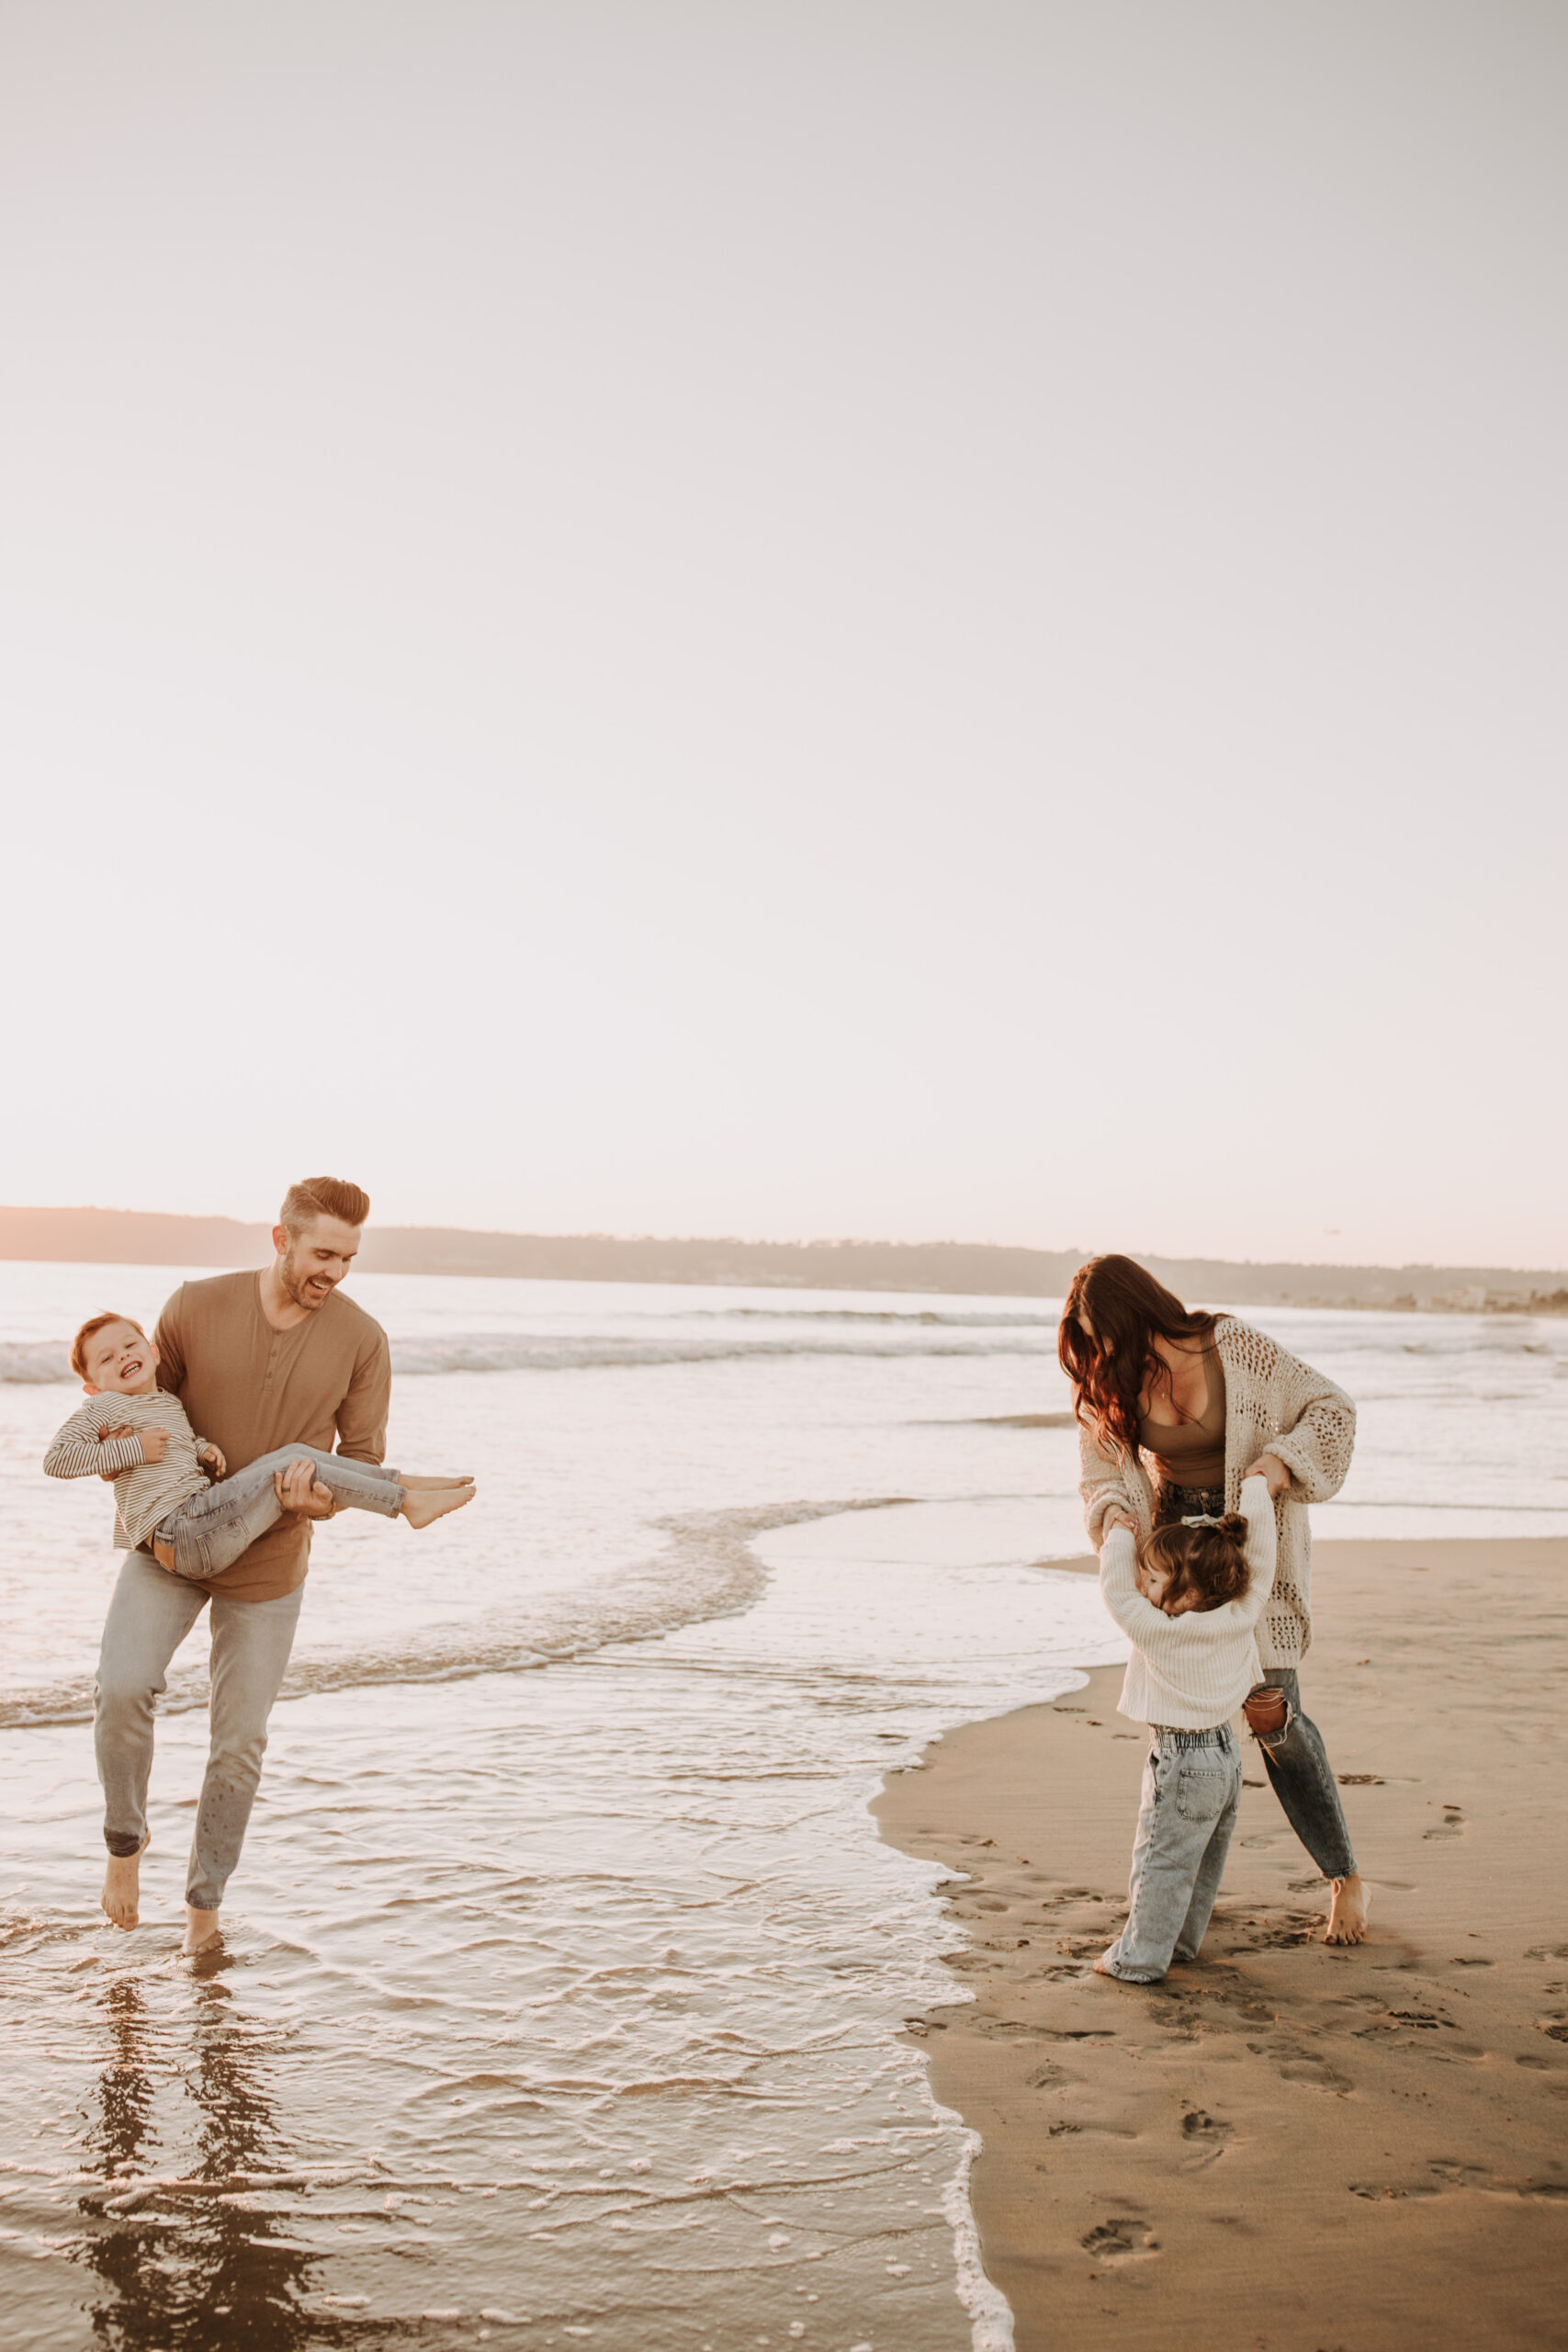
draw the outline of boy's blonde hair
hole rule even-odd
[[[147,1335],[142,1326],[130,1316],[115,1311],[104,1311],[90,1318],[80,1327],[73,1341],[70,1353],[70,1367],[78,1378],[85,1380],[86,1374],[85,1357],[87,1344],[97,1332],[112,1324],[125,1323],[145,1339]]]

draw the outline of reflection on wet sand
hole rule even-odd
[[[235,2009],[223,1978],[227,1957],[219,1950],[192,1967],[191,2010],[182,2036],[154,2018],[140,1983],[127,1974],[103,1986],[98,2000],[105,2049],[85,2139],[85,2168],[101,2169],[104,2186],[82,2196],[81,2211],[93,2218],[79,2259],[99,2280],[101,2294],[87,2306],[96,2340],[118,2352],[219,2352],[237,2340],[273,2352],[340,2340],[335,2324],[307,2313],[298,2299],[310,2290],[307,2272],[321,2256],[282,2235],[277,2219],[253,2209],[258,2176],[286,2176],[287,2157],[265,2079],[278,2037],[246,2021]],[[175,2176],[158,2168],[164,2136],[155,2109],[158,2085],[183,2072],[186,2097],[194,2103],[197,2163]]]

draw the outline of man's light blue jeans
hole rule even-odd
[[[216,1577],[236,1563],[247,1549],[283,1517],[285,1507],[277,1500],[274,1476],[302,1458],[312,1464],[316,1479],[327,1487],[336,1505],[363,1509],[390,1517],[398,1515],[407,1497],[393,1470],[306,1446],[278,1448],[186,1500],[154,1529],[154,1540],[174,1552],[174,1574],[197,1579]]]
[[[240,1853],[262,1768],[270,1711],[287,1668],[304,1592],[303,1587],[270,1601],[248,1602],[215,1597],[211,1602],[210,1746],[190,1853],[186,1900],[195,1908],[216,1911]],[[94,1745],[105,1797],[105,1839],[110,1854],[125,1857],[139,1851],[147,1836],[146,1801],[152,1758],[155,1701],[164,1691],[167,1665],[209,1603],[209,1595],[136,1551],[126,1556],[105,1623],[96,1688]]]
[[[1237,1741],[1227,1723],[1210,1730],[1187,1731],[1151,1727],[1152,1745],[1145,1766],[1130,1880],[1131,1913],[1122,1933],[1104,1956],[1106,1973],[1129,1981],[1150,1984],[1164,1976],[1173,1958],[1196,1958],[1217,1896],[1239,1805],[1243,1771]]]

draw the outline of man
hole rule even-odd
[[[204,1584],[172,1575],[144,1547],[128,1554],[110,1604],[101,1647],[95,1722],[96,1760],[106,1799],[105,1915],[122,1928],[139,1923],[139,1862],[147,1842],[145,1805],[153,1749],[154,1706],[172,1657],[211,1600],[210,1747],[188,1864],[185,1951],[191,1954],[218,1940],[223,1891],[239,1856],[262,1768],[270,1711],[288,1665],[308,1570],[310,1521],[333,1516],[333,1498],[305,1459],[274,1479],[286,1516],[219,1579]],[[317,1447],[375,1464],[383,1460],[390,1381],[389,1345],[382,1328],[337,1289],[356,1255],[370,1201],[359,1186],[320,1176],[290,1186],[271,1237],[276,1255],[269,1267],[185,1283],[166,1303],[156,1329],[159,1385],[178,1396],[195,1428],[223,1453],[231,1474],[279,1446]]]

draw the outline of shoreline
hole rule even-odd
[[[873,1810],[888,1842],[956,1873],[939,1888],[964,1939],[949,1958],[955,1996],[910,2026],[929,2055],[933,2093],[981,2136],[970,2187],[987,2272],[1013,2305],[1019,2352],[1072,2345],[1178,2352],[1221,2344],[1265,2352],[1385,2352],[1388,2345],[1568,2346],[1568,1840],[1555,1766],[1568,1747],[1555,1697],[1568,1654],[1568,1538],[1322,1543],[1314,1555],[1317,1630],[1303,1693],[1347,1788],[1346,1809],[1374,1904],[1368,1943],[1346,1952],[1321,1944],[1325,1892],[1246,1749],[1244,1806],[1203,1955],[1147,1989],[1093,1977],[1089,1963],[1119,1926],[1145,1741],[1115,1710],[1122,1668],[1100,1668],[1066,1699],[972,1724],[931,1745],[920,1768],[889,1775]]]

